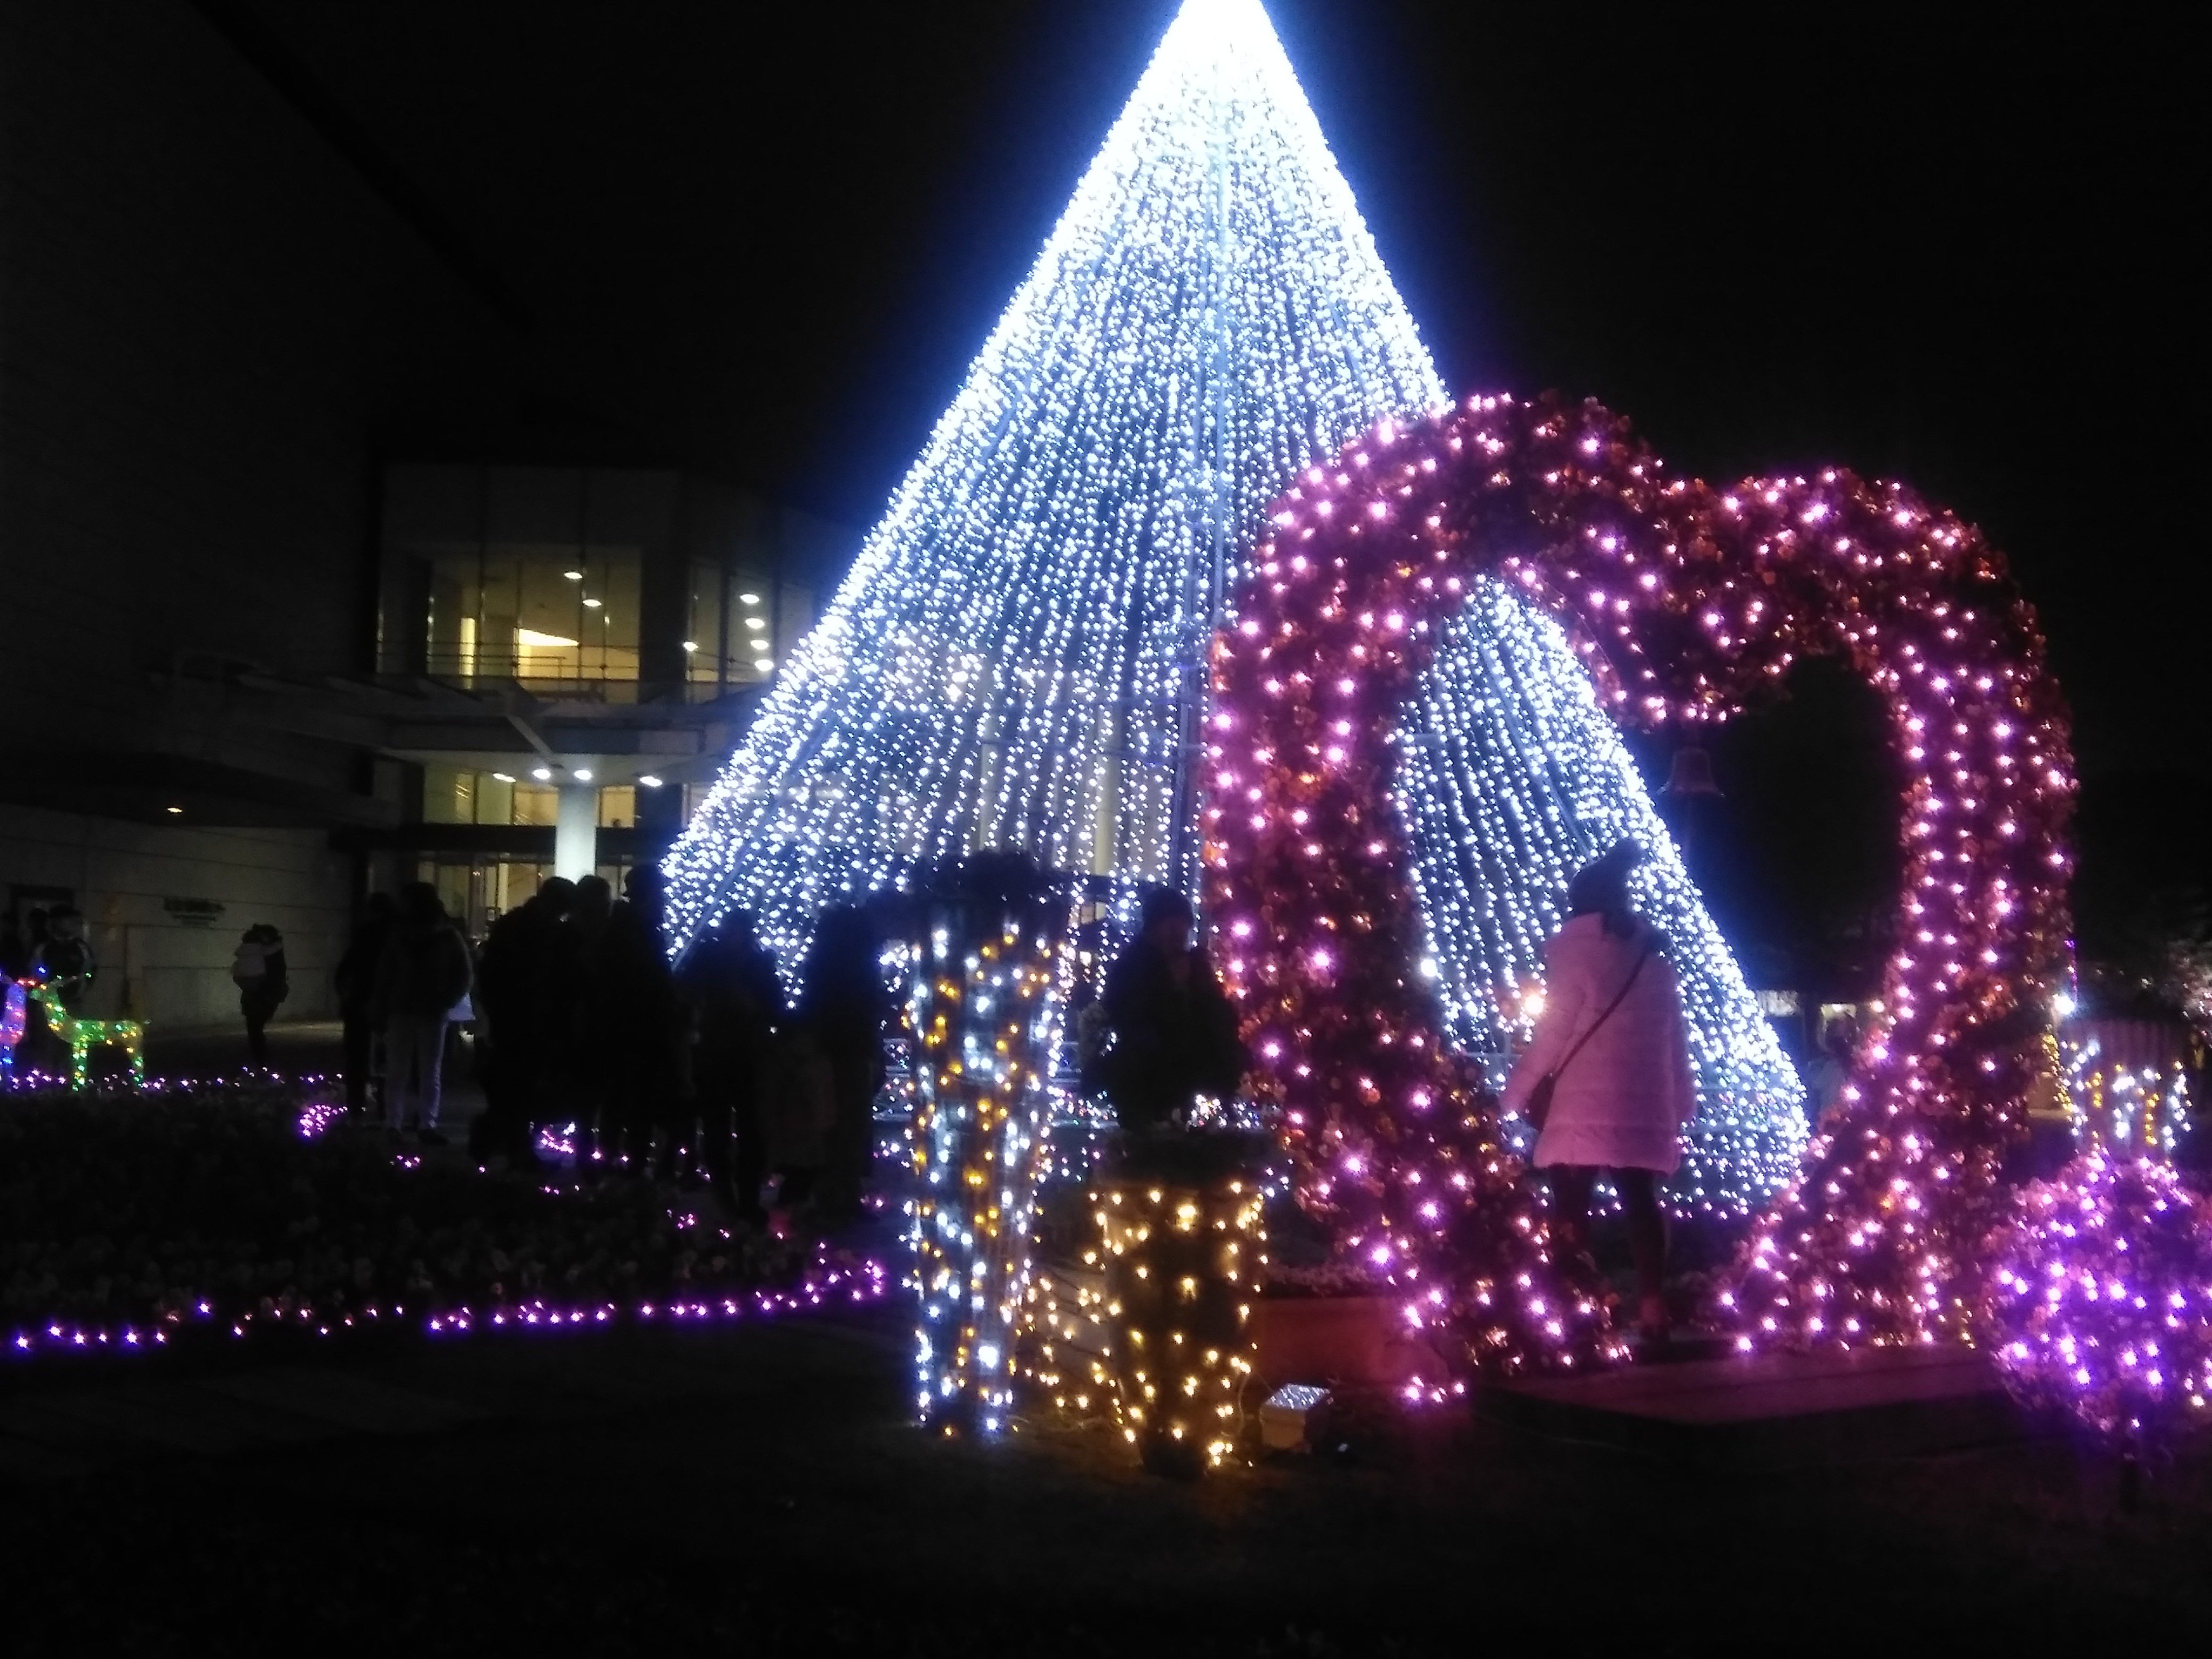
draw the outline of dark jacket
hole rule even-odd
[[[390,945],[394,925],[390,920],[370,918],[357,925],[336,968],[334,977],[341,1010],[349,1018],[369,1010],[374,1003],[384,957]]]
[[[441,922],[426,931],[403,926],[394,929],[380,963],[374,1003],[377,1018],[383,1022],[398,1017],[425,1018],[447,1015],[470,989],[472,976],[468,945],[450,922]]]
[[[264,1016],[271,1014],[289,996],[288,969],[282,946],[265,951],[263,958],[263,972],[258,981],[240,986],[241,1003],[246,1008],[263,1010]]]
[[[612,1051],[656,1063],[672,1058],[683,1025],[683,1014],[672,970],[653,920],[647,912],[628,900],[617,902],[598,944],[594,969],[600,1006],[594,1012],[605,1023],[605,1037]]]
[[[696,1073],[701,1089],[735,1089],[755,1084],[769,1060],[774,1031],[787,1015],[772,954],[764,948],[711,936],[701,939],[684,957],[677,971],[678,985],[691,1005],[696,1035]]]
[[[1176,986],[1166,955],[1141,936],[1123,951],[1109,970],[1101,1001],[1114,1036],[1097,1079],[1113,1103],[1125,1127],[1157,1125],[1200,1094],[1232,1096],[1241,1083],[1249,1060],[1238,1034],[1236,1012],[1202,949],[1191,951],[1188,984]]]
[[[560,1048],[575,1012],[577,970],[573,934],[550,904],[532,899],[501,917],[490,928],[481,953],[475,989],[476,1001],[494,1048],[514,1056],[546,1056]]]

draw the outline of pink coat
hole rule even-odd
[[[1668,961],[1656,953],[1645,960],[1626,998],[1558,1075],[1549,1120],[1536,1142],[1534,1164],[1646,1169],[1670,1174],[1680,1162],[1680,1137],[1696,1106],[1678,981]],[[1516,1064],[1504,1095],[1506,1111],[1520,1112],[1537,1079],[1559,1065],[1578,1036],[1591,1027],[1620,989],[1652,935],[1642,924],[1630,939],[1610,936],[1596,914],[1571,917],[1547,949],[1546,1002],[1530,1046]]]

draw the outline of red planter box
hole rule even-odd
[[[1447,1374],[1439,1356],[1421,1334],[1407,1328],[1400,1297],[1264,1297],[1255,1304],[1248,1329],[1255,1350],[1255,1372],[1270,1389],[1292,1382],[1378,1387],[1400,1385],[1418,1376],[1435,1383]]]

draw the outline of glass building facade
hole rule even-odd
[[[409,769],[401,793],[411,822],[392,839],[398,879],[430,879],[476,935],[552,874],[596,872],[617,884],[635,862],[658,856],[690,815],[785,654],[812,620],[814,574],[849,557],[849,540],[830,526],[709,480],[657,470],[405,464],[387,468],[381,502],[376,638],[379,682],[422,696],[425,718],[400,732],[389,752]]]

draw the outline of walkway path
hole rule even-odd
[[[17,1391],[0,1395],[0,1480],[71,1479],[166,1458],[234,1458],[356,1437],[397,1437],[571,1422],[741,1396],[788,1381],[793,1364],[823,1365],[849,1349],[872,1376],[911,1342],[902,1314],[877,1309],[857,1314],[786,1316],[717,1332],[628,1330],[617,1334],[489,1333],[407,1347],[369,1360],[342,1350],[274,1366],[242,1353],[234,1370],[186,1374],[166,1355],[148,1357],[139,1376],[116,1361],[97,1382],[16,1374]]]

